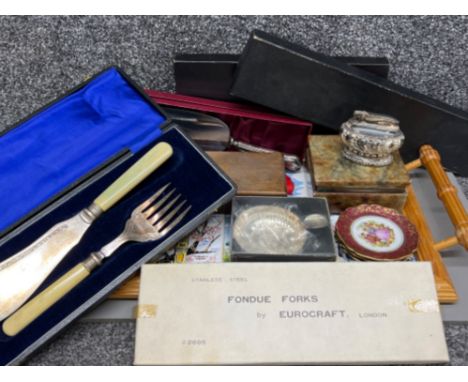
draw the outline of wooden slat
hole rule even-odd
[[[131,278],[125,282],[108,297],[111,299],[138,299],[140,282],[140,276],[139,272]]]
[[[459,244],[459,242],[456,236],[452,236],[452,237],[447,238],[434,244],[434,248],[438,251],[440,252],[441,251],[452,247]]]

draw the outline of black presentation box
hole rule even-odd
[[[167,250],[205,221],[215,210],[230,200],[235,194],[235,185],[192,140],[183,134],[155,103],[120,69],[111,66],[6,131],[0,138],[0,146],[5,154],[0,160],[2,171],[2,212],[0,219],[3,230],[0,234],[0,264],[36,240],[56,224],[73,216],[86,207],[134,163],[159,142],[166,142],[172,146],[173,154],[170,158],[91,225],[79,242],[58,265],[34,294],[35,296],[80,262],[116,237],[121,232],[132,211],[157,190],[169,183],[191,206],[190,210],[171,232],[157,240],[139,243],[129,242],[118,249],[86,278],[18,334],[10,336],[4,333],[0,321],[0,365],[20,363],[36,349],[54,336],[86,311],[102,300],[150,259],[158,259]],[[5,193],[10,184],[14,184],[15,192]],[[22,278],[22,282],[28,282],[27,278]]]
[[[230,54],[177,54],[174,58],[174,71],[176,88],[176,92],[180,94],[195,96],[227,101],[240,100],[229,95],[240,55]],[[389,62],[387,58],[383,57],[334,57],[339,61],[382,77],[387,78],[389,70]]]
[[[423,143],[433,145],[441,154],[443,163],[449,169],[463,176],[468,176],[468,113],[403,87],[383,78],[352,67],[337,60],[312,51],[261,31],[254,31],[245,48],[238,66],[234,83],[231,91],[232,95],[333,129],[338,132],[342,123],[351,117],[355,110],[363,110],[390,115],[400,120],[400,126],[406,137],[401,153],[405,162],[419,158],[418,149]]]

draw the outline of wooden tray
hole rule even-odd
[[[412,185],[407,187],[408,197],[403,212],[416,227],[419,233],[419,240],[417,254],[419,260],[432,262],[439,303],[454,303],[458,300],[458,296],[439,251],[450,247],[459,244],[468,249],[468,216],[458,197],[456,188],[451,183],[442,167],[439,154],[430,145],[421,146],[419,159],[410,163],[405,166],[408,171],[421,166],[425,166],[436,188],[438,197],[442,201],[455,228],[455,235],[438,243],[435,243],[423,212],[418,201]],[[109,297],[116,299],[138,299],[139,285],[139,275],[136,275],[125,283]]]

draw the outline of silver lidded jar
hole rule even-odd
[[[341,125],[341,136],[344,146],[342,154],[347,159],[361,165],[368,166],[386,166],[392,163],[393,159],[393,152],[399,149],[402,145],[404,140],[404,136],[399,127],[399,121],[392,117],[386,115],[356,110],[351,118]]]

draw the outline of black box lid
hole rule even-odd
[[[463,176],[468,176],[468,113],[422,95],[382,78],[352,67],[322,54],[307,49],[266,33],[256,30],[252,34],[240,60],[231,92],[233,96],[239,97],[333,129],[338,131],[342,123],[352,116],[354,110],[360,110],[391,115],[399,120],[406,139],[401,151],[404,160],[409,161],[419,157],[418,148],[423,144],[433,145],[441,154],[443,163],[451,170]]]

